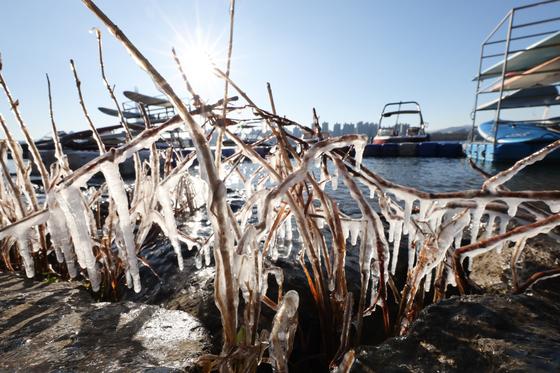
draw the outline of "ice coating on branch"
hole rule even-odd
[[[287,362],[290,355],[297,326],[297,312],[299,304],[299,296],[296,291],[290,290],[285,294],[273,320],[273,324],[270,336],[269,354],[273,364],[274,371],[279,372],[288,372]]]
[[[486,240],[488,241],[481,242],[470,250],[462,253],[460,258],[472,258],[489,251],[500,248],[501,246],[509,241],[513,242],[517,242],[523,239],[527,239],[542,234],[548,233],[557,226],[559,225],[558,220],[558,215],[553,215],[548,218],[534,224],[533,228],[528,230],[524,229],[512,229],[498,239],[499,236],[494,239]]]
[[[264,227],[261,228],[265,231],[269,229],[273,219],[267,219],[268,213],[268,211],[275,201],[278,201],[291,187],[305,179],[313,161],[317,159],[322,154],[338,148],[350,146],[356,146],[362,143],[366,144],[367,140],[366,136],[352,135],[346,135],[336,138],[330,138],[319,142],[310,147],[303,158],[302,162],[296,170],[269,192],[263,204],[263,209],[260,215],[260,222],[266,222]]]
[[[66,225],[66,221],[63,210],[60,207],[53,192],[52,191],[47,194],[47,204],[49,207],[50,216],[47,222],[47,228],[50,234],[52,243],[55,248],[60,248],[63,255],[63,259],[66,263],[68,272],[71,278],[76,278],[77,272],[75,265],[75,255],[72,247],[71,236]]]
[[[557,140],[548,145],[529,156],[517,162],[511,167],[486,180],[483,185],[483,189],[495,194],[498,190],[499,186],[506,182],[516,175],[519,171],[528,166],[542,160],[553,151],[560,147],[560,140]]]
[[[100,282],[99,274],[96,267],[96,261],[93,252],[93,244],[90,233],[84,205],[82,198],[83,198],[79,188],[73,186],[69,186],[59,191],[57,198],[65,217],[67,226],[70,232],[79,264],[82,268],[86,268],[93,291],[97,292],[99,290]]]
[[[122,234],[127,257],[127,269],[130,273],[135,292],[139,293],[141,289],[141,285],[137,258],[136,253],[136,246],[134,240],[134,236],[129,212],[128,199],[120,173],[118,164],[112,163],[106,163],[101,166],[101,170],[106,180],[109,193],[115,205],[119,217],[118,221],[120,230]]]

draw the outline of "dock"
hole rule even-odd
[[[467,157],[478,161],[501,162],[515,162],[541,149],[547,145],[546,143],[499,143],[495,145],[491,143],[479,142],[463,144],[464,152]],[[543,161],[548,162],[560,162],[560,151],[556,150],[547,156]]]
[[[364,150],[363,157],[421,157],[444,158],[459,158],[464,157],[463,144],[459,142],[442,142],[430,141],[428,142],[420,142],[414,143],[410,142],[400,143],[367,144]]]

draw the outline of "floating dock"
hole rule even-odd
[[[367,144],[364,150],[363,157],[426,157],[449,158],[459,158],[464,157],[463,145],[458,142],[420,142],[416,143],[395,143],[373,144]]]
[[[470,158],[481,161],[498,162],[515,162],[541,149],[549,144],[546,143],[502,143],[495,146],[491,143],[474,142],[463,144],[464,152],[468,158]],[[543,161],[552,162],[560,162],[560,150],[556,150],[547,156]]]

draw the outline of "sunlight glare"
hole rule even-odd
[[[195,90],[206,91],[211,90],[219,81],[214,72],[214,66],[219,58],[217,54],[209,46],[204,43],[195,43],[188,45],[183,45],[179,52],[179,56],[187,77],[193,86]]]

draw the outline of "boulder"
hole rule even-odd
[[[210,336],[198,319],[183,311],[169,310],[156,306],[130,302],[94,303],[89,293],[78,282],[40,283],[12,274],[0,273],[0,371],[101,371],[106,372],[127,370],[140,371],[181,371],[193,369],[199,356],[207,352],[210,346]]]
[[[560,295],[557,290],[560,281],[551,280],[547,281],[548,290],[540,288],[528,294],[511,295],[491,294],[454,297],[442,301],[426,308],[412,325],[407,336],[392,338],[377,346],[361,346],[356,349],[356,359],[352,368],[352,372],[481,372],[496,371],[543,372],[560,371]]]

